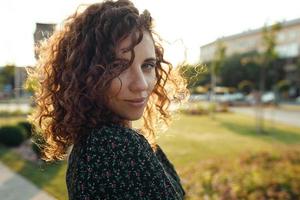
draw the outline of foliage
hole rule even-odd
[[[294,153],[285,153],[288,148],[292,152],[299,147],[300,141],[300,129],[295,127],[283,125],[279,123],[268,122],[267,127],[274,133],[266,135],[256,134],[254,126],[255,120],[252,118],[244,115],[231,113],[222,113],[214,120],[207,116],[184,115],[180,115],[179,119],[175,121],[167,132],[160,135],[159,144],[175,167],[180,176],[182,184],[186,191],[187,195],[186,200],[214,199],[210,197],[207,191],[204,194],[202,186],[205,182],[209,189],[211,182],[201,178],[211,176],[215,181],[220,180],[218,191],[214,190],[210,193],[216,195],[215,199],[222,199],[218,197],[223,186],[226,187],[237,188],[243,191],[248,191],[249,189],[239,188],[245,186],[245,183],[239,185],[239,181],[244,178],[248,188],[255,173],[249,174],[251,169],[262,169],[260,176],[263,177],[263,187],[256,183],[251,190],[256,194],[262,189],[266,189],[267,178],[270,177],[278,186],[278,181],[288,177],[296,178],[286,185],[292,185],[295,191],[300,191],[297,187],[299,174],[299,150]],[[4,163],[11,169],[25,177],[33,183],[55,197],[55,199],[63,200],[68,198],[65,182],[65,174],[67,167],[66,162],[54,163],[44,163],[41,165],[29,162],[23,159],[13,151],[0,145],[0,160]],[[256,199],[254,193],[244,199]],[[229,184],[225,185],[221,180],[227,180]],[[275,153],[258,153],[263,151],[273,152]],[[214,168],[220,172],[213,174]],[[245,151],[257,153],[245,154]],[[272,184],[268,184],[271,189],[267,189],[272,191]],[[293,160],[289,165],[287,160]],[[269,172],[265,166],[269,166]],[[222,198],[228,200],[232,198]],[[236,181],[233,183],[229,180]],[[243,156],[239,156],[242,152]],[[219,160],[223,158],[222,162]]]
[[[238,85],[238,89],[243,92],[248,94],[249,93],[254,89],[254,85],[252,81],[246,80],[242,80]]]
[[[28,91],[32,93],[33,93],[37,90],[38,84],[38,78],[33,76],[29,76],[26,80],[24,84],[24,88]],[[27,73],[32,73],[33,69],[31,67],[27,67],[27,69],[26,67]]]
[[[220,70],[220,76],[222,81],[222,85],[225,86],[230,87],[234,87],[238,86],[238,84],[244,80],[252,81],[254,89],[258,87],[259,76],[258,78],[257,74],[259,74],[259,70],[260,66],[256,63],[252,61],[249,61],[245,62],[245,59],[257,55],[257,53],[255,52],[249,52],[251,53],[241,54],[236,54],[229,57],[225,59],[223,65]]]
[[[204,65],[197,64],[193,65],[189,64],[184,64],[180,66],[178,66],[179,70],[183,77],[187,80],[188,84],[187,88],[194,88],[208,82],[207,77],[208,72],[207,71],[207,67]]]
[[[5,85],[11,85],[13,89],[14,85],[14,81],[15,67],[14,65],[7,65],[2,68],[1,67],[0,74],[0,89],[3,90]]]
[[[277,90],[281,92],[283,91],[287,91],[289,88],[291,84],[289,80],[284,80],[286,79],[279,81],[276,85]]]
[[[47,192],[52,195],[55,199],[59,200],[63,200],[68,199],[66,185],[65,180],[66,164],[65,160],[64,162],[49,163],[41,162],[35,163],[22,159],[22,157],[14,151],[13,151],[0,145],[0,160],[7,166],[12,170],[23,176],[39,188]]]
[[[8,146],[14,147],[15,146],[19,146],[26,138],[26,134],[25,130],[21,127],[17,126],[7,125],[6,126],[2,126],[0,129],[0,142],[5,145]]]
[[[220,70],[224,61],[226,52],[226,47],[222,41],[220,40],[219,39],[216,43],[216,49],[215,53],[211,66],[211,73],[216,76],[218,76],[220,72]]]
[[[24,128],[26,132],[26,138],[30,138],[32,134],[32,124],[28,123],[30,122],[24,121],[22,121],[18,123],[19,126]]]
[[[268,28],[267,26],[264,26],[262,33],[262,44],[264,48],[261,59],[261,63],[263,64],[263,67],[268,67],[272,66],[273,63],[271,63],[277,59],[278,59],[278,55],[275,49],[276,45],[276,36],[277,32],[281,29],[281,27],[280,23],[278,23],[273,25]]]
[[[188,195],[187,199],[195,199],[199,200],[204,199],[224,199],[239,200],[237,199],[252,200],[260,199],[263,200],[272,199],[285,200],[300,199],[300,151],[295,150],[293,151],[287,151],[277,155],[266,152],[254,153],[249,153],[241,156],[233,160],[227,161],[223,159],[216,160],[216,159],[207,160],[186,168],[183,172],[183,175],[185,183],[185,188]]]

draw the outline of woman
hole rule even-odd
[[[62,29],[55,32],[45,45],[41,45],[39,62],[34,72],[30,74],[30,78],[38,78],[38,86],[35,98],[37,106],[31,117],[31,121],[36,122],[36,127],[42,132],[46,142],[44,149],[44,159],[48,160],[65,159],[69,146],[73,147],[69,156],[67,173],[66,177],[69,199],[73,200],[102,199],[183,199],[185,193],[181,185],[180,180],[173,166],[156,142],[155,129],[169,124],[170,116],[169,106],[171,101],[182,102],[188,95],[184,81],[172,67],[170,63],[164,60],[163,49],[160,45],[157,35],[153,33],[152,19],[148,11],[140,13],[129,0],[120,0],[118,1],[108,1],[88,6],[82,13],[77,12],[66,20]],[[143,129],[137,130],[132,127],[132,121],[143,120]]]

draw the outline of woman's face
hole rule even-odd
[[[156,75],[155,71],[156,63],[156,58],[154,44],[152,39],[149,33],[144,31],[143,34],[143,38],[139,44],[134,47],[135,58],[131,66],[120,74],[120,75],[112,80],[111,85],[107,93],[108,97],[108,108],[112,110],[116,114],[126,121],[130,121],[137,120],[142,117],[143,113],[148,101],[150,95],[156,83]],[[129,63],[131,57],[131,53],[127,50],[130,45],[131,39],[132,38],[128,37],[118,44],[117,51],[117,58],[116,62],[125,62]]]

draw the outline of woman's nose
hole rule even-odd
[[[148,84],[147,79],[145,75],[142,70],[139,70],[135,72],[132,72],[131,80],[130,89],[131,90],[135,92],[142,91],[144,91],[148,89]]]

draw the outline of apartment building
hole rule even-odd
[[[282,22],[280,31],[277,34],[277,39],[276,37],[277,44],[276,49],[278,53],[281,58],[289,58],[296,57],[300,55],[300,18],[294,20]],[[236,53],[244,53],[248,52],[253,51],[261,52],[263,50],[262,45],[262,32],[263,28],[254,30],[248,31],[233,35],[221,38],[220,39],[226,47],[226,56],[232,55]],[[205,45],[200,48],[201,49],[200,58],[202,62],[207,62],[213,59],[213,58],[217,45],[216,41]]]

